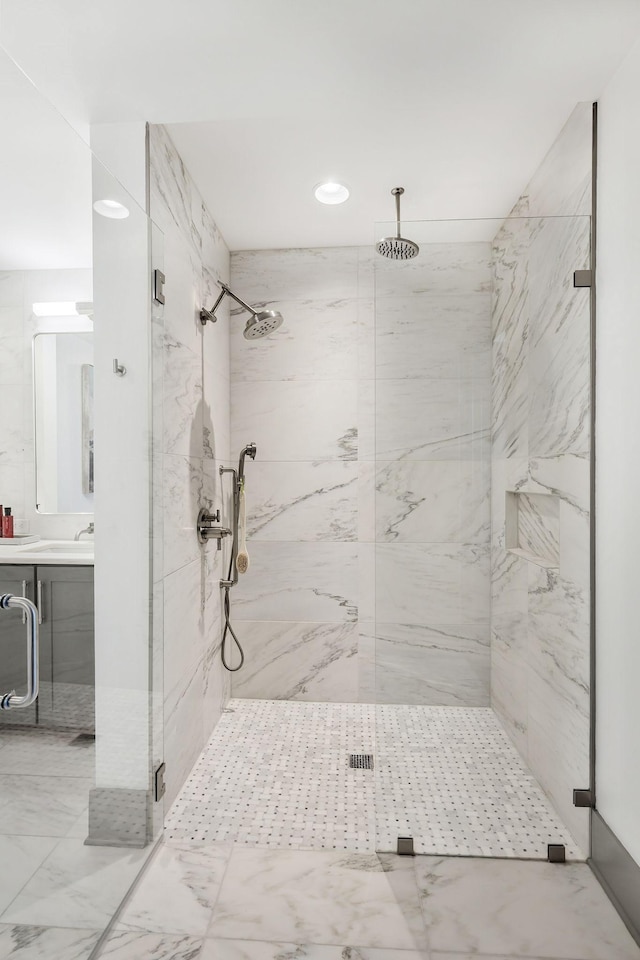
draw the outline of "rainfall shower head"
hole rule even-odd
[[[419,251],[419,246],[414,242],[400,236],[400,197],[404,192],[404,188],[400,187],[392,188],[391,194],[395,196],[396,208],[396,218],[397,228],[395,237],[387,237],[380,240],[376,245],[376,249],[379,254],[387,258],[394,260],[407,260],[411,259],[417,255]]]
[[[210,312],[203,307],[200,312],[200,322],[204,325],[208,322],[216,323],[217,318],[214,314],[223,299],[227,294],[252,315],[247,322],[243,336],[250,340],[262,338],[280,327],[283,322],[283,316],[277,311],[266,310],[257,311],[231,291],[224,283],[220,282],[222,291]]]

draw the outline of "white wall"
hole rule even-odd
[[[637,118],[640,93],[640,41],[629,54],[599,100],[599,128],[596,409],[596,517],[597,737],[597,809],[634,859],[640,863],[640,818],[637,798],[640,794],[640,764],[637,744],[640,733],[640,626],[638,607],[640,520],[640,438],[637,421],[640,404],[640,285],[637,278],[640,259],[640,125]]]

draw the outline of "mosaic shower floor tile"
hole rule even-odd
[[[565,844],[567,859],[583,860],[585,856],[553,810],[551,804],[525,765],[491,709],[423,706],[322,703],[232,699],[165,821],[166,840],[224,841],[276,848],[343,850],[358,852],[395,851],[398,837],[412,836],[416,853],[426,854],[547,859],[547,843]],[[373,768],[349,766],[350,754],[372,754]]]

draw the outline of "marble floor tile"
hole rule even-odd
[[[426,857],[415,859],[415,868],[431,949],[435,951],[521,957],[574,958],[588,960],[639,960],[640,952],[602,889],[586,864],[557,865],[531,862],[472,859],[447,859]]]
[[[39,836],[64,836],[87,806],[90,789],[94,786],[94,780],[77,777],[64,777],[9,775],[0,775],[0,821],[4,834]]]
[[[112,960],[195,960],[200,957],[201,939],[185,935],[177,936],[144,932],[114,931],[102,946],[98,956]]]
[[[82,839],[61,839],[53,851],[6,910],[2,918],[5,923],[90,929],[104,929],[148,856],[149,849],[132,850],[107,847],[85,846]]]
[[[51,776],[69,778],[79,777],[92,779],[95,768],[95,741],[87,740],[74,742],[77,736],[75,732],[68,733],[38,729],[9,730],[2,737],[0,760],[0,769],[3,775],[32,775],[35,769],[40,777]]]
[[[426,949],[426,938],[411,863],[395,857],[387,859],[367,854],[347,854],[234,847],[208,933],[215,938],[296,941],[304,943],[355,944],[410,950]]]
[[[206,939],[198,960],[428,960],[428,954],[422,950],[407,950],[383,949],[345,945],[307,944],[242,940],[232,940]]]
[[[118,920],[117,931],[144,931],[201,936],[206,932],[231,850],[229,843],[213,843],[205,847],[187,843],[159,847],[160,848]]]
[[[0,917],[5,909],[50,853],[58,842],[57,838],[0,835],[0,863],[11,865],[11,869],[3,869],[0,873]]]
[[[15,925],[0,925],[0,960],[86,960],[93,950],[101,934],[100,930],[83,930],[41,926]]]

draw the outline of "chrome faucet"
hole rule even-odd
[[[82,534],[86,533],[90,535],[94,535],[94,523],[93,521],[89,523],[88,528],[83,528],[76,533],[74,537],[74,541],[79,541],[82,535]]]

